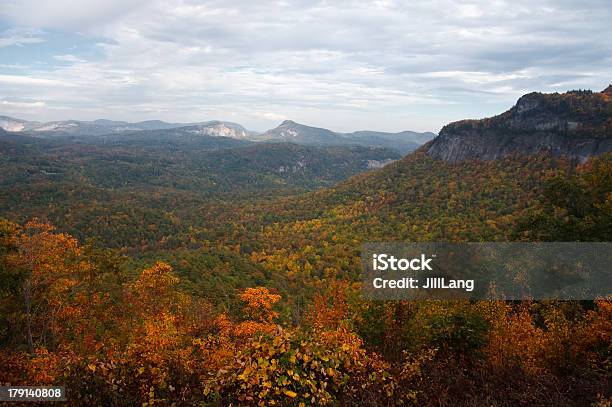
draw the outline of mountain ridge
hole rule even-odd
[[[46,137],[69,135],[96,136],[110,134],[120,134],[141,131],[164,130],[185,127],[193,127],[200,126],[205,127],[224,126],[231,129],[237,129],[241,133],[235,138],[244,138],[243,134],[253,133],[236,123],[216,120],[203,122],[189,123],[171,123],[159,120],[150,120],[135,122],[120,121],[105,119],[98,119],[90,121],[74,120],[52,121],[47,122],[29,121],[8,116],[0,116],[0,127],[6,131],[19,132],[27,132],[35,136]],[[222,131],[221,135],[227,134],[227,131]]]
[[[513,107],[499,115],[479,120],[463,120],[451,123],[443,127],[438,136],[424,147],[430,156],[451,163],[456,163],[468,160],[492,160],[515,154],[533,155],[542,152],[547,152],[554,156],[563,156],[583,162],[590,157],[612,151],[612,85],[600,93],[582,90],[548,94],[533,92],[522,96]]]
[[[291,120],[285,120],[278,126],[261,133],[249,130],[237,123],[215,120],[196,123],[170,123],[158,120],[143,121],[134,123],[104,119],[89,121],[70,120],[45,122],[28,121],[0,115],[0,128],[13,132],[26,133],[38,137],[67,137],[74,136],[83,138],[97,136],[112,138],[116,136],[139,137],[145,132],[153,132],[152,136],[158,136],[160,131],[166,130],[178,134],[190,134],[233,138],[239,140],[257,142],[291,142],[303,145],[325,146],[330,145],[358,145],[368,147],[382,147],[392,149],[402,154],[412,151],[433,138],[436,134],[429,132],[420,133],[409,131],[395,133],[363,130],[347,133],[334,132],[328,129],[304,125]]]
[[[373,147],[377,146],[382,147],[391,148],[403,154],[416,150],[419,146],[435,137],[435,133],[427,132],[420,133],[409,131],[404,131],[395,133],[365,130],[361,130],[348,133],[336,132],[328,129],[304,125],[291,120],[284,120],[280,125],[259,135],[258,139],[269,141],[289,141],[301,144],[310,145],[361,145]]]

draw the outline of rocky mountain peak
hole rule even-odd
[[[612,151],[612,99],[607,97],[609,88],[602,93],[583,90],[549,94],[533,93],[522,96],[512,108],[497,116],[480,120],[465,120],[448,124],[441,130],[440,135],[429,144],[427,151],[430,156],[452,163],[468,160],[491,160],[514,154],[536,154],[545,150],[555,156],[564,156],[582,161],[589,157]]]
[[[541,93],[533,92],[520,97],[515,106],[516,112],[520,114],[531,111],[540,107],[543,100],[543,96]]]

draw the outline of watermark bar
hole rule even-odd
[[[62,386],[0,386],[0,402],[19,401],[23,402],[26,401],[66,401],[66,397],[65,388]]]
[[[496,243],[367,243],[362,248],[362,261],[364,269],[362,291],[367,298],[382,300],[455,299],[525,300],[591,300],[612,295],[612,242],[584,242]]]

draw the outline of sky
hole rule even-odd
[[[369,130],[390,131],[438,131],[446,123],[460,119],[489,117],[509,109],[521,95],[532,91],[557,92],[580,88],[601,91],[612,81],[612,8],[609,0],[416,1],[218,0],[1,0],[0,5],[0,114],[30,120],[91,120],[101,118],[132,121],[159,119],[174,122],[229,120],[256,131],[275,127],[284,119],[339,131]]]

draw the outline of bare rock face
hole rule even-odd
[[[574,91],[561,94],[550,94],[532,93],[521,97],[511,109],[497,116],[481,120],[466,120],[452,123],[444,127],[436,138],[424,148],[430,156],[452,163],[468,160],[492,160],[515,154],[529,155],[547,151],[554,156],[565,156],[582,162],[590,157],[612,151],[612,87],[608,87],[604,92],[596,93],[589,91]]]

